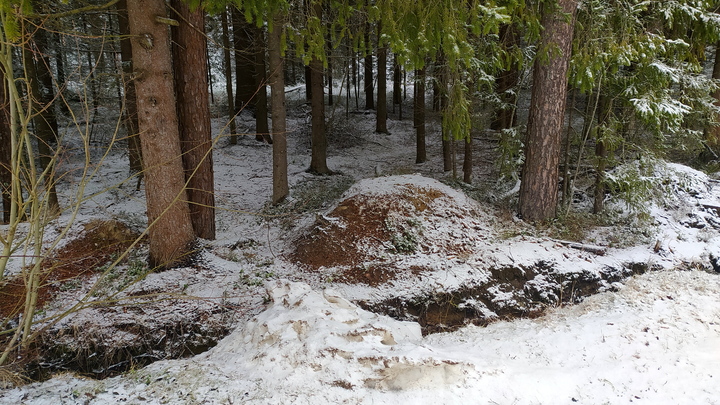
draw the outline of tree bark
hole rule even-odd
[[[464,150],[463,173],[463,181],[468,184],[472,184],[472,169],[473,165],[472,148],[472,137],[469,133],[464,142]]]
[[[513,62],[511,66],[506,70],[502,71],[496,78],[496,92],[503,105],[497,108],[495,112],[495,116],[491,124],[491,129],[495,130],[510,129],[517,121],[515,104],[516,96],[509,91],[517,86],[520,76],[519,66],[517,62]],[[519,34],[513,25],[503,25],[500,29],[500,39],[504,48],[509,49],[517,46],[519,42]]]
[[[542,16],[542,31],[538,54],[534,66],[533,83],[526,140],[525,162],[523,167],[518,209],[520,216],[529,221],[541,221],[555,216],[558,198],[558,171],[561,149],[562,130],[564,122],[568,77],[567,72],[570,58],[573,33],[573,22],[578,0],[559,0],[557,7],[548,3],[543,3]],[[571,15],[571,23],[566,19]]]
[[[194,236],[186,194],[173,81],[172,59],[167,25],[157,22],[155,17],[166,17],[165,0],[128,0],[128,15],[130,27],[138,107],[138,118],[142,149],[146,164],[145,169],[149,246],[149,264],[153,267],[170,267],[179,262],[187,252]]]
[[[233,44],[235,48],[235,68],[236,90],[234,102],[237,114],[243,110],[252,100],[256,90],[254,74],[255,59],[253,49],[253,43],[251,33],[253,27],[247,22],[241,12],[235,7],[231,7],[232,11],[233,39]]]
[[[311,74],[310,78],[312,95],[311,104],[312,123],[311,142],[311,159],[309,172],[319,174],[328,174],[330,171],[327,166],[327,142],[325,130],[324,86],[323,84],[324,72],[322,60],[317,57],[313,57],[309,65]],[[313,6],[312,14],[316,17],[322,20],[322,5],[319,3]]]
[[[207,46],[204,25],[204,13],[200,8],[191,11],[183,0],[171,0],[171,6],[179,15],[180,25],[172,29],[175,84],[180,137],[190,213],[195,236],[213,241],[216,233],[215,217],[214,180],[211,127],[207,72]]]
[[[118,13],[118,18],[120,38],[120,46],[122,66],[122,78],[124,98],[123,122],[127,132],[128,142],[128,151],[130,171],[130,175],[142,172],[142,156],[138,126],[137,105],[135,87],[132,81],[133,64],[132,63],[132,48],[127,13],[127,0],[120,0],[116,5]]]
[[[387,48],[385,44],[380,42],[380,29],[378,29],[378,49],[377,53],[378,67],[378,71],[377,75],[378,79],[377,109],[376,120],[376,132],[381,133],[388,133],[387,124],[387,118],[388,114],[387,105]]]
[[[51,214],[59,214],[60,208],[56,190],[56,182],[54,170],[55,147],[58,141],[58,126],[56,116],[54,112],[52,86],[47,87],[47,83],[52,80],[49,69],[49,61],[47,57],[47,51],[44,30],[39,30],[33,34],[34,44],[34,49],[24,48],[25,58],[24,65],[26,69],[29,81],[29,91],[33,101],[32,105],[34,111],[32,111],[38,150],[38,158],[41,168],[45,173],[45,184],[47,188],[47,195],[48,209]],[[32,46],[33,41],[27,45]]]
[[[414,124],[416,131],[416,163],[423,163],[427,161],[426,146],[426,136],[425,115],[426,101],[425,103],[426,89],[426,68],[424,67],[415,71],[416,88],[414,103]]]
[[[255,80],[257,92],[255,99],[256,135],[256,140],[272,144],[272,140],[270,133],[268,119],[268,106],[267,79],[265,55],[266,45],[264,30],[263,28],[255,28],[254,33],[255,74]]]
[[[604,202],[606,189],[605,180],[605,172],[608,160],[608,150],[604,135],[606,128],[609,122],[612,111],[612,100],[605,95],[601,95],[599,101],[599,109],[597,135],[595,150],[597,163],[596,171],[593,212],[597,214],[601,213],[604,209]]]
[[[373,58],[371,49],[366,49],[367,54],[364,59],[364,87],[366,103],[364,108],[367,110],[375,109],[374,98],[373,68]],[[366,46],[370,47],[370,23],[366,24],[365,41]]]
[[[223,44],[224,71],[226,82],[226,90],[228,106],[229,127],[230,135],[230,145],[237,145],[237,128],[235,119],[236,113],[234,103],[233,78],[232,71],[231,45],[227,12],[224,10],[221,14],[221,24]]]
[[[287,169],[287,149],[286,126],[285,93],[284,74],[281,42],[286,16],[278,12],[273,18],[273,27],[268,36],[269,83],[271,90],[271,98],[273,149],[273,188],[272,201],[274,205],[283,201],[289,193]]]
[[[715,156],[720,155],[720,124],[709,126],[705,131],[705,142]],[[720,41],[716,45],[715,56],[712,74],[712,78],[716,80],[720,80]],[[716,100],[714,104],[720,106],[720,88],[712,92],[712,97]],[[715,121],[720,121],[720,116],[713,117]]]

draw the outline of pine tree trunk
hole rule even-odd
[[[226,84],[226,90],[228,106],[229,127],[230,135],[230,145],[237,145],[237,129],[235,117],[236,113],[234,102],[232,67],[231,48],[227,11],[223,10],[221,13],[221,21],[223,48],[224,70]]]
[[[426,80],[426,69],[424,66],[423,68],[415,71],[416,84],[415,89],[416,89],[414,101],[414,124],[416,131],[416,163],[423,163],[427,161],[426,146],[425,106]]]
[[[313,57],[310,63],[312,98],[311,101],[312,126],[311,139],[311,160],[309,172],[319,174],[328,174],[330,171],[327,166],[327,141],[325,131],[324,87],[323,82],[324,74],[323,63],[318,57]],[[318,3],[313,8],[312,12],[314,16],[321,20],[322,18],[322,5]]]
[[[713,158],[720,154],[720,125],[710,125],[705,131],[705,139],[707,146],[710,150],[711,154],[714,154]],[[716,80],[720,80],[720,41],[716,45],[715,56],[712,74],[712,78]],[[712,97],[716,100],[714,105],[720,106],[720,87],[712,93]],[[720,121],[720,116],[713,117],[715,121]]]
[[[393,74],[393,104],[402,105],[402,69],[398,59],[397,54],[394,55]]]
[[[132,41],[133,62],[136,78],[135,83],[137,95],[139,128],[145,165],[145,173],[149,244],[149,264],[153,267],[169,267],[179,262],[187,252],[194,236],[186,194],[174,90],[171,51],[167,25],[157,22],[154,17],[166,15],[165,0],[128,0],[128,15]]]
[[[50,77],[49,66],[45,44],[45,34],[44,30],[37,30],[33,36],[35,48],[31,50],[27,48],[24,49],[25,58],[24,63],[29,82],[29,91],[33,101],[32,106],[34,110],[32,112],[38,151],[38,158],[41,168],[45,173],[45,183],[47,190],[48,211],[53,214],[59,214],[60,208],[56,190],[56,186],[54,162],[55,152],[54,148],[57,144],[58,126],[52,103],[53,97],[50,89],[44,88],[47,81],[43,76]]]
[[[265,58],[266,44],[264,30],[263,28],[255,28],[254,37],[255,69],[255,79],[257,91],[255,99],[256,135],[256,140],[272,144],[272,140],[270,133],[268,119],[268,104],[266,63]]]
[[[190,212],[195,236],[210,240],[215,239],[215,214],[214,181],[211,126],[207,74],[207,47],[204,26],[204,12],[200,9],[190,11],[189,6],[182,0],[171,0],[171,6],[178,14],[179,27],[172,28],[175,86],[182,153]]]
[[[365,110],[370,110],[375,109],[374,98],[373,68],[373,58],[371,49],[366,49],[367,54],[364,59],[364,89],[366,101],[365,106]],[[366,47],[370,47],[370,24],[366,24],[365,41]]]
[[[525,159],[519,197],[519,214],[528,221],[541,221],[555,216],[558,198],[558,173],[561,148],[562,129],[564,123],[567,87],[567,72],[570,58],[573,33],[573,22],[578,0],[558,0],[558,8],[548,3],[543,3],[542,18],[543,29],[541,36],[539,50],[534,66],[533,83],[527,131]],[[568,14],[573,18],[568,21]]]
[[[604,202],[606,189],[605,182],[605,174],[608,158],[608,150],[607,145],[604,139],[605,126],[609,124],[610,117],[612,112],[612,99],[602,94],[599,99],[599,109],[597,135],[595,151],[597,164],[596,169],[596,173],[594,197],[593,213],[600,214],[604,209]]]
[[[446,67],[444,64],[444,57],[442,54],[439,59],[440,63],[439,66],[436,66],[436,78],[434,82],[434,98],[437,96],[440,114],[445,116],[448,105],[448,76]],[[454,170],[453,159],[453,140],[451,140],[451,134],[448,134],[447,130],[443,124],[441,130],[443,161],[443,170],[446,172]]]
[[[496,78],[496,92],[500,100],[504,105],[496,109],[494,118],[491,124],[491,129],[496,130],[509,129],[517,122],[515,105],[516,97],[510,90],[514,89],[517,85],[520,77],[519,65],[515,61],[510,67],[499,74]],[[510,49],[519,45],[519,34],[513,25],[503,25],[500,29],[500,36],[504,49]]]
[[[381,44],[378,40],[378,49],[377,53],[378,67],[378,71],[377,75],[378,79],[377,109],[376,122],[376,132],[381,133],[388,133],[387,124],[387,117],[388,113],[387,108],[387,48],[385,44]],[[378,39],[380,36],[380,27],[378,27]]]
[[[463,181],[468,184],[472,184],[472,170],[473,166],[472,147],[472,137],[469,133],[464,142],[464,150],[463,173]]]
[[[273,17],[273,28],[268,34],[268,44],[269,80],[271,91],[271,103],[273,150],[273,188],[272,201],[274,205],[283,201],[289,193],[287,169],[287,149],[286,126],[285,93],[282,52],[282,35],[284,30],[285,16],[279,13]]]
[[[253,43],[251,33],[253,26],[246,22],[245,18],[241,12],[235,7],[231,7],[232,13],[233,37],[233,43],[235,51],[235,68],[236,90],[234,102],[237,114],[243,110],[251,101],[255,93],[256,87],[254,72],[255,61],[253,49]]]
[[[132,81],[133,64],[132,63],[132,52],[127,13],[127,0],[120,0],[116,6],[118,13],[119,32],[121,37],[120,42],[120,46],[122,66],[122,76],[124,99],[123,121],[127,132],[128,142],[128,154],[129,158],[130,174],[142,173],[142,158],[140,140],[138,133],[138,126],[137,105],[135,87]]]

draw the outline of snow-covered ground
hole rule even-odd
[[[443,188],[457,209],[474,210],[473,223],[438,230],[424,223],[427,239],[455,238],[473,243],[466,257],[436,257],[443,265],[419,282],[405,277],[377,288],[339,283],[300,274],[298,268],[283,255],[291,250],[293,242],[314,223],[315,214],[284,213],[297,222],[289,228],[282,218],[268,221],[262,216],[271,192],[270,147],[246,137],[235,147],[220,139],[215,155],[219,239],[208,244],[203,269],[180,269],[149,275],[129,292],[163,288],[177,295],[191,296],[198,307],[216,302],[254,307],[254,318],[240,316],[235,329],[208,352],[186,359],[160,361],[120,376],[99,381],[63,373],[45,382],[0,391],[0,404],[239,404],[321,404],[325,403],[410,404],[617,404],[720,404],[720,277],[711,271],[711,260],[720,258],[719,214],[706,206],[720,206],[720,185],[703,174],[679,165],[667,165],[657,177],[674,179],[666,201],[649,209],[655,219],[652,236],[633,246],[608,249],[604,257],[567,247],[511,218],[500,220],[498,210],[472,201],[453,189]],[[418,323],[404,322],[360,309],[353,301],[431,287],[441,290],[459,286],[470,272],[492,265],[531,265],[542,259],[569,271],[640,262],[659,270],[640,275],[573,306],[559,306],[534,319],[498,321],[486,327],[466,326],[452,332],[422,336]],[[343,147],[330,147],[329,167],[355,180],[379,176],[359,183],[344,195],[384,193],[383,185],[446,188],[429,177],[442,178],[438,136],[429,139],[429,163],[414,165],[412,124],[408,120],[390,122],[391,135],[373,134],[372,116],[357,115],[345,129],[340,118],[335,122]],[[125,176],[125,156],[115,150],[86,193],[101,192],[82,206],[79,222],[103,216],[142,222],[143,194],[130,187],[110,188]],[[321,181],[304,172],[310,160],[303,118],[296,115],[290,126],[299,133],[290,136],[290,185]],[[608,245],[618,229],[600,228],[588,235],[588,243]],[[328,201],[318,216],[330,222],[334,201]],[[407,257],[407,265],[429,261],[431,253]],[[292,207],[304,204],[295,193],[288,204]],[[141,315],[131,312],[124,315],[141,323]],[[298,111],[304,108],[299,100],[288,105]],[[85,315],[77,312],[67,322]],[[240,124],[252,125],[247,117]]]

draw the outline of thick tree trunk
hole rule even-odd
[[[171,0],[171,6],[179,15],[180,26],[172,28],[175,87],[181,144],[190,212],[195,236],[213,241],[216,232],[215,225],[214,174],[213,168],[212,142],[207,75],[207,47],[204,26],[204,12],[200,9],[192,11],[183,0]]]
[[[236,113],[234,102],[233,80],[232,71],[231,45],[227,12],[226,10],[221,13],[221,22],[223,45],[224,69],[227,99],[228,105],[229,128],[230,134],[230,145],[237,145],[237,128],[235,119]]]
[[[427,161],[426,146],[425,106],[426,86],[426,69],[424,66],[423,68],[415,71],[415,78],[416,84],[415,88],[414,111],[414,124],[416,131],[416,163],[423,163]]]
[[[278,204],[286,198],[289,192],[287,169],[287,149],[286,126],[285,93],[282,52],[282,37],[285,21],[285,16],[279,13],[274,16],[273,23],[273,28],[268,34],[268,44],[269,82],[271,90],[271,103],[273,150],[273,189],[272,200],[273,204]]]
[[[255,59],[253,49],[253,43],[251,33],[253,26],[246,22],[245,18],[239,10],[235,7],[231,7],[232,13],[233,37],[233,43],[235,51],[235,68],[236,90],[234,103],[237,113],[246,108],[253,98],[256,88],[254,73]]]
[[[129,158],[130,174],[142,173],[142,156],[138,126],[137,105],[135,87],[132,81],[133,64],[132,63],[132,49],[127,14],[127,0],[120,0],[117,4],[118,18],[120,38],[120,46],[122,66],[122,76],[124,100],[123,122],[127,132],[128,142],[128,154]]]
[[[254,34],[255,70],[255,79],[257,91],[255,99],[256,135],[256,140],[272,144],[272,140],[270,133],[268,119],[268,108],[267,79],[265,55],[266,45],[264,30],[263,28],[256,28]]]
[[[543,3],[542,20],[543,29],[540,40],[539,53],[534,65],[533,82],[526,141],[526,149],[519,198],[519,214],[528,221],[538,221],[553,218],[556,214],[558,195],[558,170],[561,148],[562,129],[564,122],[567,91],[567,71],[570,58],[573,33],[573,22],[578,0],[559,0],[557,8],[549,3]],[[568,14],[572,18],[568,21]]]
[[[365,105],[365,109],[370,110],[375,108],[374,99],[373,67],[373,58],[371,49],[366,49],[367,54],[364,59],[364,89],[366,101]],[[366,46],[370,48],[370,24],[366,24],[365,41]]]
[[[167,25],[156,21],[156,17],[166,17],[165,1],[161,0],[128,0],[128,13],[132,42],[132,47],[138,107],[138,120],[145,167],[147,210],[149,230],[149,264],[153,267],[169,267],[179,262],[187,252],[194,236],[186,194],[173,81],[172,59]]]
[[[378,71],[377,75],[378,79],[377,109],[376,122],[376,132],[381,133],[388,133],[387,124],[387,117],[388,113],[387,106],[387,47],[379,42],[378,43],[377,59],[378,61]],[[379,33],[378,29],[378,37],[380,37]]]
[[[51,82],[44,30],[38,30],[33,36],[35,46],[33,50],[24,48],[25,56],[24,65],[30,82],[29,91],[33,101],[34,112],[32,111],[38,150],[38,158],[41,168],[45,173],[45,183],[47,190],[47,200],[49,212],[53,214],[59,214],[60,208],[56,190],[55,170],[54,165],[55,152],[54,148],[58,141],[58,126],[54,110],[53,101],[52,86],[46,87],[49,77]]]

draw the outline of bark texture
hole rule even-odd
[[[268,35],[269,82],[271,90],[271,103],[273,150],[273,189],[272,202],[276,204],[283,201],[289,193],[287,170],[287,151],[286,122],[284,68],[284,61],[282,56],[281,41],[286,16],[279,13],[273,17],[273,26]]]
[[[132,58],[132,47],[130,39],[130,32],[127,14],[127,0],[120,0],[116,5],[118,13],[118,18],[120,38],[120,47],[122,66],[122,79],[124,96],[124,100],[123,122],[127,132],[128,142],[128,150],[130,173],[133,174],[142,172],[142,155],[138,128],[137,105],[135,87],[131,80],[133,71]]]
[[[221,24],[223,44],[224,71],[226,84],[226,90],[228,105],[229,128],[230,134],[230,144],[234,145],[237,144],[237,128],[235,118],[236,114],[234,104],[234,97],[233,84],[232,80],[233,76],[232,69],[231,48],[229,28],[227,12],[221,12]]]
[[[387,106],[387,48],[384,44],[378,43],[377,59],[378,61],[378,81],[377,104],[376,127],[376,132],[381,133],[388,133],[387,124],[388,111]]]
[[[235,72],[236,90],[234,103],[237,113],[250,104],[255,93],[256,86],[254,74],[255,60],[252,36],[253,26],[246,22],[245,18],[239,10],[235,7],[231,7],[232,13],[233,37],[233,41],[235,57]]]
[[[324,86],[323,83],[324,76],[323,61],[316,57],[313,57],[310,63],[310,75],[312,97],[311,102],[312,125],[311,138],[312,145],[311,149],[311,159],[309,171],[318,174],[328,174],[330,171],[327,166],[327,142],[325,130]],[[322,5],[319,3],[313,7],[313,15],[321,19],[322,17]]]
[[[173,28],[173,54],[179,128],[184,170],[191,218],[195,236],[210,240],[215,239],[215,215],[214,178],[207,70],[207,46],[204,31],[204,12],[200,9],[191,11],[183,0],[171,0],[172,7],[178,14],[179,26]]]
[[[416,163],[423,163],[427,161],[426,146],[426,136],[425,115],[426,103],[425,99],[426,95],[426,70],[424,66],[423,68],[415,71],[415,81],[414,116],[414,124],[416,131]]]
[[[161,0],[128,0],[128,15],[132,39],[132,47],[138,107],[138,119],[143,155],[145,159],[145,170],[149,244],[149,264],[153,267],[169,267],[179,262],[188,251],[189,244],[193,241],[194,236],[184,184],[185,180],[182,163],[176,104],[172,78],[173,74],[168,26],[157,22],[156,17],[166,17],[165,1]]]
[[[543,30],[541,36],[539,54],[534,66],[533,83],[526,140],[525,161],[523,168],[519,199],[519,214],[525,219],[531,221],[545,220],[555,216],[558,198],[558,168],[560,159],[562,131],[565,113],[567,86],[567,73],[570,56],[573,33],[573,22],[578,0],[558,0],[557,7],[550,3],[543,3],[542,20]]]

